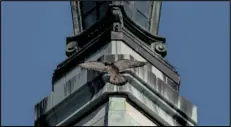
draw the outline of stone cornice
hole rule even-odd
[[[109,29],[103,32],[97,37],[93,39],[89,42],[82,48],[77,52],[72,55],[64,61],[58,65],[56,70],[54,71],[52,79],[52,85],[62,76],[68,72],[73,68],[79,64],[80,63],[85,61],[83,60],[93,54],[91,53],[94,52],[101,47],[110,42],[110,31]]]
[[[160,67],[156,67],[161,71],[164,72],[168,77],[169,73],[169,72],[173,74],[171,75],[177,75],[174,77],[169,76],[175,82],[179,84],[180,83],[179,76],[173,67],[162,58],[160,57],[153,51],[147,46],[145,44],[149,45],[154,42],[165,42],[165,38],[155,36],[146,31],[137,25],[130,19],[129,19],[124,10],[122,6],[119,6],[123,15],[123,21],[124,27],[122,27],[121,32],[115,32],[112,31],[113,23],[113,19],[111,13],[111,11],[108,11],[105,17],[101,20],[96,23],[91,27],[80,34],[75,36],[69,37],[67,37],[67,44],[74,41],[77,45],[80,48],[78,52],[74,53],[71,54],[70,57],[57,66],[57,68],[54,73],[52,82],[54,83],[62,74],[64,74],[74,66],[76,66],[79,62],[83,61],[84,57],[87,57],[87,54],[89,54],[89,51],[94,52],[94,49],[101,48],[99,47],[105,44],[105,43],[109,43],[110,41],[114,39],[114,40],[118,39],[126,41],[127,40],[123,38],[134,38],[132,43],[136,44],[136,42],[140,42],[139,46],[146,50],[145,52],[149,52],[157,61],[161,61],[158,63],[152,65],[156,66],[160,66]],[[165,71],[160,69],[161,67],[166,65],[169,71]],[[117,37],[116,39],[111,33],[114,33]],[[119,35],[122,31],[125,35]],[[86,56],[81,56],[84,54]],[[87,48],[91,48],[91,50],[89,49]],[[143,56],[143,54],[140,55]],[[112,20],[107,20],[110,19]],[[130,33],[132,34],[127,34]],[[159,65],[162,64],[164,65]]]
[[[79,64],[79,63],[84,62],[83,60],[89,56],[93,52],[94,52],[101,47],[106,44],[109,43],[109,40],[105,38],[100,38],[100,37],[90,43],[89,43],[78,52],[75,54],[58,66],[53,75],[53,84],[63,75],[68,72],[73,68]],[[126,44],[132,48],[137,52],[149,62],[154,66],[158,68],[161,71],[167,76],[171,78],[172,80],[178,84],[179,84],[180,80],[179,81],[179,76],[176,72],[175,74],[174,70],[170,68],[172,67],[165,65],[168,63],[162,63],[162,59],[158,59],[153,53],[150,49],[143,47],[145,46],[139,45],[142,43],[140,43],[135,40],[131,40],[131,37],[126,36],[126,34],[123,35],[124,39],[123,40],[125,44]],[[102,36],[106,35],[110,36],[109,33],[105,32]]]
[[[195,106],[188,101],[181,97],[178,92],[173,89],[162,81],[160,80],[156,81],[157,79],[154,80],[155,75],[151,72],[146,70],[150,70],[150,67],[148,68],[141,68],[142,70],[137,71],[133,70],[127,71],[123,73],[129,80],[129,85],[136,87],[136,89],[142,92],[142,93],[146,93],[146,96],[156,103],[157,100],[153,98],[157,98],[162,101],[157,104],[164,110],[171,109],[173,111],[165,111],[171,114],[168,115],[173,115],[174,119],[182,120],[182,118],[186,119],[192,122],[192,124],[196,124],[197,122],[196,110],[197,110]],[[93,94],[98,94],[103,88],[105,83],[107,83],[107,76],[103,72],[102,75],[100,74],[92,80],[86,81],[86,84],[74,84],[77,85],[81,85],[75,92],[68,96],[64,100],[55,103],[52,101],[56,96],[52,96],[47,97],[38,104],[36,106],[36,119],[47,119],[51,115],[55,113],[56,115],[56,111],[63,111],[58,107],[66,105],[73,105],[66,103],[72,101],[70,100],[76,101],[76,94],[80,97],[82,92],[86,93],[88,90],[89,94],[89,97],[85,96],[85,98],[92,98],[99,97]],[[126,56],[119,56],[115,57],[115,55],[109,55],[107,56],[103,56],[99,58],[99,60],[110,61],[114,61],[118,58],[132,59],[132,57]],[[119,93],[124,94],[123,89],[124,87],[117,86],[115,94]],[[129,95],[135,92],[131,89],[126,88],[128,93],[124,95]],[[115,87],[115,85],[109,84],[111,85],[104,89],[111,89],[111,87]],[[90,102],[89,100],[85,100],[82,104]],[[87,73],[92,73],[92,71],[87,71]],[[57,90],[53,92],[58,92]],[[80,103],[79,101],[75,103]],[[155,95],[155,97],[151,96]],[[122,90],[122,92],[119,91]],[[84,72],[79,72],[82,73]]]
[[[151,50],[151,49],[144,45],[142,45],[143,42],[141,41],[133,35],[133,37],[125,28],[123,29],[122,30],[123,36],[119,36],[121,32],[113,32],[114,36],[112,36],[110,29],[108,29],[97,36],[97,37],[93,39],[84,46],[77,52],[57,66],[57,68],[53,74],[53,78],[52,81],[53,83],[70,70],[74,67],[78,65],[78,63],[84,62],[83,60],[94,52],[101,47],[106,44],[112,41],[113,40],[121,40],[123,41],[131,47],[142,56],[155,66],[161,71],[168,76],[175,82],[178,84],[180,83],[179,76],[175,70],[170,64],[166,62],[152,51]],[[144,53],[148,55],[144,56]],[[138,48],[140,50],[135,50]],[[163,68],[165,69],[160,69]]]
[[[193,113],[188,112],[195,112],[194,106],[190,103],[184,100],[180,99],[181,98],[178,94],[173,100],[169,100],[170,96],[166,96],[155,88],[148,88],[154,85],[147,82],[149,81],[144,81],[132,72],[125,72],[123,75],[127,77],[130,81],[126,85],[120,86],[113,85],[105,82],[108,77],[105,73],[102,78],[98,77],[84,85],[79,89],[65,99],[60,103],[51,109],[37,116],[38,121],[41,118],[48,120],[52,118],[55,118],[54,115],[62,114],[70,117],[64,117],[59,119],[56,124],[61,125],[71,124],[72,119],[77,119],[83,117],[83,115],[97,105],[103,102],[107,99],[109,95],[125,95],[134,103],[140,107],[150,115],[162,123],[166,126],[172,126],[176,123],[173,121],[177,121],[180,124],[192,126],[197,124],[196,118],[194,118]],[[70,109],[66,106],[72,106],[74,101],[77,103],[83,103],[83,105],[79,108],[75,109],[75,113],[71,111],[69,115],[63,113],[65,112],[61,109]],[[82,102],[75,101],[80,99],[77,99],[82,96],[80,93],[86,92],[89,88],[95,91],[93,93],[89,93],[89,97],[91,96],[90,100],[85,100],[84,103]],[[169,120],[172,119],[172,123],[167,122],[163,119],[161,115],[154,115],[157,113],[164,113],[168,114]],[[159,106],[158,112],[148,106],[149,103],[154,103]],[[167,90],[166,93],[170,90],[168,85],[164,84],[155,84],[159,87],[163,86],[162,87]],[[186,109],[179,107],[179,104],[185,104],[182,106],[188,105]],[[38,107],[36,110],[37,111],[41,110]],[[139,98],[143,96],[146,98]],[[53,103],[48,101],[47,101],[47,103]],[[170,102],[176,100],[176,102]],[[191,108],[188,107],[190,104]],[[42,121],[45,123],[47,122]]]
[[[112,26],[114,21],[113,18],[114,17],[112,14],[111,10],[113,10],[113,7],[117,7],[120,8],[123,18],[124,26],[128,28],[131,32],[139,38],[145,43],[150,44],[157,41],[165,43],[165,38],[159,36],[153,35],[149,32],[145,30],[128,17],[122,5],[120,6],[116,5],[110,5],[106,15],[100,20],[94,24],[89,28],[85,30],[81,33],[77,35],[75,35],[71,37],[67,37],[67,43],[71,42],[72,41],[77,41],[79,47],[83,47],[88,41],[98,36],[99,33],[104,31],[107,27],[111,27]]]

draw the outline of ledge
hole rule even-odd
[[[67,43],[74,41],[78,43],[77,44],[80,49],[79,51],[73,54],[68,58],[57,66],[57,69],[54,71],[52,79],[53,84],[58,79],[64,74],[70,70],[79,63],[84,61],[83,60],[89,55],[89,51],[93,52],[97,49],[113,40],[121,40],[125,42],[137,52],[155,66],[167,76],[175,82],[175,83],[180,84],[180,80],[179,76],[173,66],[172,66],[162,58],[158,56],[155,52],[150,49],[152,48],[147,46],[154,42],[161,42],[165,43],[165,38],[159,37],[160,36],[155,36],[148,32],[143,29],[134,23],[126,14],[123,7],[121,5],[121,11],[123,15],[123,18],[124,26],[122,29],[122,37],[120,32],[112,32],[113,19],[110,11],[113,6],[110,6],[106,15],[106,16],[89,28],[78,35],[73,36],[71,37],[67,37]],[[137,48],[136,47],[140,49],[137,51],[133,48]],[[112,19],[110,20],[107,19]],[[144,44],[146,43],[147,45]]]
[[[58,96],[54,96],[53,97],[54,93],[51,96],[47,97],[38,104],[37,104],[35,109],[36,119],[39,119],[44,117],[49,120],[51,125],[55,125],[71,115],[73,112],[87,104],[91,103],[94,98],[99,98],[100,101],[101,92],[106,90],[108,94],[121,94],[126,95],[143,109],[148,113],[152,111],[146,107],[142,107],[144,98],[139,98],[144,96],[152,102],[156,104],[161,108],[163,114],[164,112],[172,117],[181,124],[193,125],[197,123],[197,114],[196,116],[197,111],[196,107],[179,95],[179,93],[163,82],[157,78],[155,80],[155,75],[149,71],[148,65],[138,69],[132,69],[127,71],[123,74],[129,79],[127,84],[123,86],[116,86],[111,84],[106,86],[104,85],[107,81],[108,76],[106,74],[96,77],[90,81],[86,81],[86,83],[79,87],[68,96],[59,102],[54,103],[53,100]],[[114,61],[116,57],[107,57],[105,56],[100,59]],[[86,75],[92,73],[92,71],[87,71]],[[61,109],[69,109],[69,111],[63,110]],[[136,94],[140,92],[141,96]],[[51,116],[59,116],[56,120],[56,117]],[[76,85],[80,85],[82,84],[73,84]],[[157,113],[155,113],[149,115],[153,115]],[[55,121],[61,121],[59,122],[53,122]],[[151,105],[146,103],[145,103],[147,105]],[[54,91],[55,92],[59,91]]]
[[[147,113],[155,119],[162,123],[166,126],[173,126],[178,124],[187,126],[191,126],[196,125],[196,119],[192,120],[193,116],[186,115],[187,117],[184,116],[176,109],[163,99],[162,98],[164,97],[158,96],[143,85],[134,77],[129,74],[131,73],[126,73],[125,76],[132,82],[122,86],[117,86],[107,83],[100,90],[99,86],[95,86],[98,84],[91,85],[91,87],[96,87],[90,89],[97,89],[94,95],[90,94],[84,97],[89,98],[83,102],[79,102],[83,95],[84,94],[78,94],[78,92],[74,92],[79,96],[72,95],[72,97],[63,101],[59,106],[54,107],[52,111],[47,112],[46,120],[50,121],[49,125],[66,125],[70,124],[73,120],[82,118],[84,114],[88,112],[96,106],[103,103],[107,100],[109,95],[127,95],[128,99],[137,105],[141,108]],[[84,88],[80,88],[80,91],[88,92]],[[82,103],[78,107],[74,106],[78,103]],[[106,79],[109,77],[106,75],[102,77]],[[192,108],[193,109],[187,109],[188,111],[197,110]],[[177,102],[180,103],[186,103],[184,102]],[[67,109],[70,110],[72,111],[67,111]],[[182,99],[178,101],[183,101]],[[177,123],[174,122],[177,121]],[[184,109],[179,109],[182,110]]]
[[[57,80],[63,75],[69,71],[75,66],[80,63],[83,62],[86,57],[90,56],[91,53],[94,52],[101,47],[105,45],[113,40],[120,40],[124,42],[136,52],[146,59],[148,61],[167,76],[175,82],[175,83],[180,84],[180,80],[179,75],[172,66],[163,59],[157,56],[150,48],[145,46],[141,40],[135,37],[131,34],[129,34],[129,32],[125,27],[123,30],[123,36],[124,37],[120,38],[121,37],[119,32],[115,32],[112,34],[118,34],[118,38],[113,38],[117,36],[115,36],[112,38],[111,34],[111,30],[112,29],[108,28],[93,39],[89,42],[86,42],[86,46],[85,44],[79,51],[75,53],[60,64],[58,65],[56,70],[54,71],[52,79],[53,85],[56,80]],[[75,40],[76,38],[74,40],[78,42],[78,40]],[[138,50],[135,49],[139,48],[138,49]]]
[[[72,37],[67,37],[67,43],[70,41],[74,41],[78,40],[78,46],[83,47],[86,43],[89,39],[90,40],[95,37],[99,35],[97,34],[105,30],[105,28],[110,27],[112,26],[114,22],[113,20],[113,16],[111,12],[111,11],[113,7],[119,7],[121,10],[125,27],[129,27],[132,32],[145,43],[150,44],[154,42],[159,41],[165,43],[165,39],[166,38],[155,35],[152,34],[138,25],[131,19],[128,17],[123,5],[114,4],[110,4],[107,11],[106,15],[100,20],[87,29],[83,31],[77,35],[71,36]],[[89,38],[84,38],[87,36]]]

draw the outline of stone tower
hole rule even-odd
[[[125,126],[129,125],[134,126],[169,126],[182,125],[193,126],[197,125],[197,107],[179,95],[180,77],[176,71],[164,58],[167,54],[165,38],[158,36],[158,29],[160,18],[161,2],[159,1],[72,1],[71,6],[74,35],[66,38],[66,51],[67,59],[58,65],[53,74],[52,81],[52,93],[35,106],[35,125],[40,126],[50,125],[59,126],[67,125],[74,126]],[[77,64],[88,61],[112,62],[120,59],[126,59],[144,61],[149,63],[142,67],[128,70],[122,74],[129,81],[121,86],[108,83],[108,74],[81,69]]]

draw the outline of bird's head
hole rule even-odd
[[[112,65],[112,63],[104,62],[104,65],[107,66]]]

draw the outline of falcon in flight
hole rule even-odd
[[[89,61],[78,65],[80,66],[80,67],[91,70],[102,72],[107,72],[109,75],[110,76],[109,81],[110,83],[118,85],[121,85],[127,82],[127,80],[119,73],[125,71],[126,69],[133,68],[141,67],[145,65],[146,63],[147,62],[136,61],[132,61],[127,59],[123,59],[111,63],[105,62],[104,63],[95,61]]]

